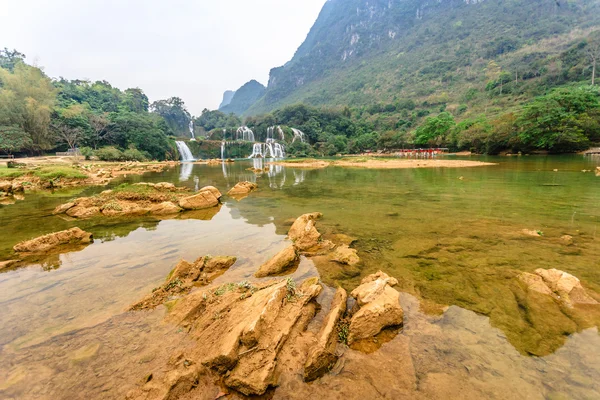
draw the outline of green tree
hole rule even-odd
[[[427,117],[425,121],[415,132],[415,144],[420,145],[441,145],[446,143],[448,133],[456,124],[453,116],[447,112],[443,112],[434,117]]]
[[[152,112],[163,117],[170,129],[178,136],[191,136],[189,132],[189,123],[192,117],[185,107],[183,100],[178,97],[172,97],[166,100],[160,100],[153,102],[150,108]]]
[[[14,68],[17,63],[24,63],[25,55],[21,53],[16,50],[10,50],[5,47],[4,50],[0,50],[0,67],[9,71],[12,72],[14,71]]]
[[[56,93],[51,82],[40,69],[32,67],[22,63],[17,63],[12,73],[5,69],[0,69],[0,125],[13,125],[17,126],[31,137],[30,150],[38,152],[52,148],[54,144],[53,137],[49,129],[51,114],[55,103]]]
[[[580,150],[589,147],[589,136],[595,133],[585,130],[595,125],[589,123],[589,113],[597,113],[600,107],[598,92],[591,87],[579,87],[556,90],[547,95],[538,97],[525,106],[517,121],[521,141],[528,146],[559,152]]]
[[[19,127],[17,126],[0,126],[0,151],[1,151],[7,154],[11,154],[17,152],[30,148],[32,142],[30,136]]]

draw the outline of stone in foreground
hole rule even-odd
[[[391,287],[390,283],[394,284],[398,282],[380,271],[363,279],[362,284],[352,292],[352,296],[355,297],[360,308],[352,317],[350,322],[348,342],[350,344],[355,341],[372,337],[376,335],[386,328],[401,325],[403,322],[403,311],[399,302],[400,297],[399,292]]]
[[[278,253],[272,258],[261,266],[258,271],[255,275],[255,277],[259,278],[268,276],[279,275],[289,269],[298,259],[298,255],[293,244]]]
[[[183,198],[179,200],[179,205],[182,209],[187,210],[196,210],[208,208],[215,207],[219,204],[219,200],[222,196],[220,192],[215,188],[211,186],[208,186],[201,189],[197,194],[187,197]]]
[[[321,213],[316,212],[305,214],[296,219],[289,231],[288,234],[289,239],[293,241],[297,250],[301,251],[305,251],[315,247],[318,245],[321,239],[321,235],[315,227],[315,221],[323,216]]]
[[[346,311],[347,292],[342,288],[338,288],[335,294],[331,305],[331,309],[325,319],[317,337],[317,343],[313,349],[309,354],[304,369],[304,377],[305,381],[312,381],[326,374],[337,360],[336,350],[337,346],[337,324]]]

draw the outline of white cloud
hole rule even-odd
[[[181,96],[194,116],[200,114],[202,108],[217,108],[224,90],[237,88],[252,78],[266,84],[269,70],[288,61],[305,38],[326,0],[202,0],[196,1],[170,0],[0,0],[0,47],[14,48],[26,54],[28,63],[36,62],[52,77],[62,76],[68,79],[106,80],[118,88],[141,87],[152,101],[173,96]]]

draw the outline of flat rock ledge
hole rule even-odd
[[[53,212],[54,216],[64,214],[73,218],[84,219],[99,216],[111,217],[126,216],[142,216],[146,215],[163,216],[171,216],[187,210],[202,210],[219,206],[221,195],[218,189],[211,186],[204,187],[194,194],[190,195],[187,188],[179,188],[170,183],[163,182],[161,183],[140,183],[132,185],[123,189],[107,190],[96,196],[77,198],[71,202],[60,205]]]
[[[194,291],[175,300],[164,320],[184,331],[195,344],[176,351],[161,371],[141,371],[144,375],[154,377],[128,393],[127,399],[163,399],[192,398],[202,392],[201,382],[219,382],[230,390],[247,396],[262,395],[277,385],[282,374],[301,374],[306,382],[318,379],[333,369],[342,353],[341,327],[348,318],[347,309],[348,294],[341,287],[336,290],[327,313],[316,334],[306,329],[318,311],[317,298],[323,289],[318,278],[308,278],[298,285],[291,278],[261,282],[229,283]],[[351,318],[350,335],[358,339],[376,335],[381,329],[402,324],[402,312],[396,291],[390,287],[397,281],[382,272],[365,277],[360,287],[353,292],[360,307]],[[207,268],[205,258],[192,264],[181,261],[161,290],[172,287],[174,278],[192,283]],[[166,300],[162,294],[160,300]]]
[[[206,285],[229,269],[236,261],[236,257],[220,256],[216,257],[202,256],[192,263],[182,259],[171,272],[164,284],[159,287],[154,289],[153,292],[137,303],[131,306],[129,310],[138,310],[154,308],[164,303],[168,300],[181,295],[186,294],[196,285]]]
[[[49,252],[59,247],[69,245],[87,245],[93,242],[93,235],[77,227],[71,229],[48,234],[28,241],[24,241],[19,243],[13,247],[13,250],[18,253],[25,253],[36,254]]]

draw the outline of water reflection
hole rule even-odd
[[[193,171],[194,165],[193,163],[181,163],[180,166],[180,172],[179,181],[188,181]]]

